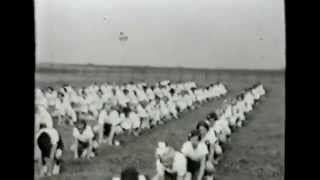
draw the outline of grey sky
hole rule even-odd
[[[223,68],[274,69],[285,67],[285,36],[284,5],[283,0],[36,0],[36,16],[37,62],[92,63],[96,64],[121,65],[181,66],[190,67]],[[124,32],[128,37],[128,41],[120,44],[119,37],[119,32]]]

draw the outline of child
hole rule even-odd
[[[215,171],[214,165],[212,164],[217,164],[217,161],[218,157],[222,155],[222,149],[219,143],[218,137],[217,136],[213,128],[210,128],[210,124],[207,120],[205,121],[200,121],[197,125],[197,130],[199,130],[201,135],[201,141],[205,143],[206,143],[207,147],[208,147],[209,153],[207,157],[207,166],[210,167],[211,167],[209,171],[208,176],[213,176],[213,172]]]
[[[106,142],[110,145],[119,144],[119,142],[118,141],[114,141],[114,137],[116,129],[116,126],[121,123],[118,111],[115,110],[115,108],[110,107],[106,104],[104,104],[103,108],[100,112],[98,120],[98,125],[99,129],[98,134],[98,143],[101,144],[101,143]],[[105,142],[104,138],[105,137],[107,137],[107,140]]]
[[[51,116],[43,106],[35,105],[35,133],[37,133],[39,131],[40,127],[41,126],[49,128],[52,128],[53,126],[53,122]]]
[[[93,139],[94,138],[94,134],[90,126],[88,125],[87,124],[85,120],[81,119],[79,119],[75,124],[75,126],[73,130],[74,143],[71,147],[72,152],[73,150],[74,155],[74,159],[78,159],[79,157],[84,158],[91,159],[91,158],[96,156],[97,154],[96,149],[98,145]]]
[[[56,129],[48,127],[41,126],[39,132],[37,132],[36,137],[36,141],[35,141],[40,151],[41,157],[39,158],[40,176],[46,176],[55,175],[60,173],[61,159],[62,154],[63,150],[63,143],[61,137]]]
[[[201,141],[201,135],[199,131],[197,130],[192,130],[189,135],[188,137],[188,141],[185,142],[182,147],[181,151],[185,156],[187,159],[187,171],[191,173],[192,177],[192,180],[200,180],[204,178],[206,167],[206,158],[209,152],[207,147],[205,143]]]
[[[171,147],[163,143],[159,143],[159,146],[156,151],[156,163],[157,173],[153,180],[191,180],[191,175],[187,171],[187,161],[185,156]]]

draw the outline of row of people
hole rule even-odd
[[[196,128],[189,133],[188,139],[182,146],[181,151],[178,151],[162,142],[157,146],[159,146],[156,151],[157,159],[156,163],[157,169],[157,175],[152,179],[177,180],[193,180],[214,179],[215,166],[219,163],[224,151],[225,144],[229,141],[231,133],[237,129],[245,125],[247,114],[252,111],[255,105],[266,92],[261,83],[245,90],[235,98],[227,101],[223,104],[222,108],[215,112],[210,113],[206,118],[206,120],[198,122]]]
[[[119,142],[113,140],[113,136],[117,133],[121,133],[124,131],[132,130],[136,132],[140,130],[140,127],[144,127],[148,128],[152,125],[152,121],[148,121],[148,117],[152,117],[155,113],[151,111],[148,111],[147,105],[145,109],[139,104],[127,103],[125,107],[116,104],[113,106],[106,102],[105,101],[98,114],[98,121],[92,127],[84,114],[84,112],[76,113],[76,121],[73,122],[74,124],[73,132],[74,142],[70,149],[74,152],[74,158],[91,158],[96,156],[98,146],[105,141],[104,136],[108,137],[106,142],[117,145]],[[63,145],[61,137],[56,129],[53,128],[52,115],[47,111],[50,107],[50,103],[43,103],[47,101],[38,97],[36,107],[36,140],[39,150],[39,163],[41,171],[39,175],[49,175],[59,173],[60,161],[63,149]],[[204,96],[206,99],[196,99],[191,105],[180,109],[177,105],[175,110],[179,112],[187,108],[193,108],[194,103],[200,103],[207,101],[217,96],[224,95],[221,93],[226,93],[226,89],[223,85],[219,84],[217,85],[222,87],[223,91],[219,91],[219,87],[212,85],[208,86],[205,92],[216,90],[209,96]],[[156,94],[155,98],[158,103],[158,110],[163,111],[161,99]],[[87,90],[90,94],[91,91],[101,92],[93,86]],[[185,83],[184,87],[194,88],[194,83]],[[202,89],[190,89],[194,94],[197,92],[201,92]],[[176,119],[178,115],[171,112],[171,114],[167,113],[161,113],[167,115],[173,115]],[[163,88],[170,86],[170,82],[165,85],[161,84]],[[174,90],[170,89],[171,96],[175,96]],[[164,95],[162,99],[168,99],[168,96]],[[65,93],[66,100],[68,102],[69,98]],[[155,102],[151,100],[151,105]],[[99,88],[103,89],[104,85]],[[59,142],[60,146],[56,146]],[[184,88],[178,85],[177,87]],[[58,152],[55,154],[51,152]],[[67,90],[71,91],[68,87]]]
[[[193,103],[196,102],[202,103],[212,98],[221,96],[227,93],[227,90],[223,84],[219,83],[210,85],[204,88],[198,88],[194,82],[178,83],[172,83],[169,81],[162,81],[152,86],[148,86],[144,83],[139,83],[135,84],[131,83],[122,86],[107,84],[98,85],[94,84],[90,86],[76,90],[68,85],[63,86],[63,88],[59,90],[55,90],[50,87],[43,91],[37,88],[35,99],[37,105],[41,106],[40,113],[43,117],[41,119],[36,113],[36,120],[38,127],[41,122],[51,121],[47,114],[50,114],[51,118],[58,119],[59,123],[65,121],[72,123],[76,121],[79,115],[87,120],[98,120],[100,111],[105,108],[104,104],[117,110],[120,111],[124,108],[134,107],[140,117],[152,119],[154,124],[161,123],[162,119],[167,118],[171,116],[177,119],[177,113],[188,108],[194,108]],[[145,117],[151,113],[150,117]]]

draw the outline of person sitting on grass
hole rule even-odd
[[[96,156],[97,154],[97,149],[98,145],[96,141],[92,140],[94,139],[94,134],[90,126],[88,125],[87,124],[85,120],[81,119],[79,119],[75,124],[73,131],[74,142],[71,148],[74,154],[74,159],[78,159],[79,157],[83,159],[85,158],[90,159]]]
[[[120,177],[113,177],[112,180],[149,180],[149,178],[145,175],[139,173],[135,167],[131,166],[124,168],[121,172]]]
[[[196,130],[192,130],[188,136],[188,141],[185,142],[182,146],[181,152],[184,154],[187,159],[187,171],[191,173],[192,177],[192,180],[201,180],[205,177],[206,165],[206,159],[209,153],[207,146],[202,140],[201,142],[201,135],[200,131]]]
[[[64,147],[62,139],[57,130],[53,128],[49,127],[45,127],[41,125],[40,128],[39,132],[37,132],[36,137],[36,141],[35,141],[40,151],[40,157],[38,162],[39,164],[40,171],[39,175],[40,177],[54,175],[59,174],[60,172],[62,152]]]
[[[157,174],[151,179],[156,180],[191,180],[191,174],[187,172],[187,160],[185,156],[181,153],[175,150],[173,147],[169,146],[162,142],[160,142],[157,149],[156,150],[156,164]]]

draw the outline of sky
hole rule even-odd
[[[36,62],[83,64],[123,65],[146,66],[175,67],[245,69],[276,69],[285,68],[285,35],[284,4],[283,0],[35,0],[36,46]],[[129,39],[123,42],[119,40],[120,32],[124,33]]]

